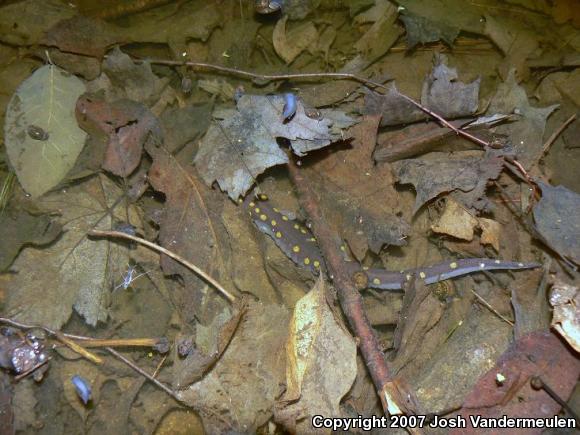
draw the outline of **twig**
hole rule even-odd
[[[186,266],[204,279],[214,287],[231,302],[235,301],[236,297],[223,288],[223,286],[202,270],[182,257],[164,248],[145,239],[121,232],[117,231],[112,231],[92,230],[87,233],[92,236],[101,237],[115,237],[128,239],[146,246],[158,252],[166,255]]]
[[[27,376],[31,373],[35,371],[39,368],[48,363],[51,359],[50,356],[43,361],[26,371],[15,376],[13,380],[18,381],[23,378]]]
[[[374,88],[389,89],[385,85],[352,73],[304,73],[282,74],[260,74],[234,68],[226,67],[208,63],[185,61],[179,61],[156,59],[142,60],[144,59],[133,59],[134,61],[171,66],[187,66],[193,69],[214,71],[246,78],[265,81],[276,81],[294,79],[317,79],[324,78],[344,80],[352,80]],[[485,148],[491,147],[489,143],[466,131],[453,125],[435,112],[424,106],[410,97],[397,91],[398,95],[405,100],[427,114],[452,131]],[[536,187],[525,168],[515,160],[504,155],[505,160],[515,165],[531,186]],[[508,167],[508,169],[513,170],[513,168]]]
[[[58,335],[79,340],[98,340],[94,338],[63,333],[45,326],[25,324],[8,318],[0,317],[0,323],[4,323],[20,329],[41,329],[45,331],[50,335],[58,338]],[[180,400],[176,393],[168,387],[150,375],[131,361],[110,347],[104,347],[107,351],[120,360],[158,386],[176,400],[180,402]],[[50,358],[47,358],[43,363],[39,364],[26,372],[17,376],[16,379],[19,379],[47,363]]]
[[[55,331],[56,338],[69,348],[83,357],[96,364],[102,364],[103,362],[102,358],[99,357],[88,351],[82,346],[76,343],[59,331]]]
[[[538,161],[546,154],[549,148],[557,138],[568,126],[570,124],[576,119],[576,114],[574,114],[568,118],[548,139],[544,145],[543,148],[542,153],[538,159]]]
[[[480,303],[490,310],[493,313],[508,324],[513,327],[514,323],[501,314],[495,309],[482,297],[474,290],[472,288],[471,291]]]
[[[340,254],[340,250],[335,242],[339,239],[324,219],[322,213],[308,182],[292,160],[288,163],[289,173],[299,195],[300,204],[307,214],[312,224],[312,231],[324,255],[329,275],[332,279],[338,295],[342,310],[347,318],[352,329],[358,340],[358,345],[381,401],[386,414],[398,414],[409,411],[406,401],[414,402],[413,396],[404,392],[402,386],[397,383],[390,372],[376,336],[367,318],[362,302],[362,298],[351,279],[350,275],[344,266],[344,262]]]
[[[143,376],[163,390],[172,397],[179,402],[181,401],[177,393],[142,369],[130,360],[115,350],[107,346],[106,350],[118,359],[125,363],[134,370]]]

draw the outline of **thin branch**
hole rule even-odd
[[[172,66],[186,66],[196,70],[203,70],[214,71],[246,78],[254,80],[269,81],[277,81],[295,79],[323,79],[323,78],[355,81],[374,88],[389,89],[383,84],[352,73],[303,73],[281,74],[260,74],[248,71],[206,63],[186,61],[179,61],[156,59],[145,60],[141,59],[134,59],[135,62],[147,62],[153,64]],[[444,126],[450,129],[457,134],[485,148],[491,147],[488,142],[460,128],[456,127],[435,112],[424,106],[410,97],[397,91],[396,93],[408,102],[435,119]],[[530,185],[535,186],[530,176],[520,163],[510,157],[504,156],[505,160],[515,165]],[[508,167],[512,171],[514,168]]]
[[[158,380],[142,369],[130,360],[115,350],[107,346],[106,350],[118,359],[125,363],[134,370],[143,376],[163,390],[177,401],[182,402],[176,392]]]
[[[182,257],[164,248],[145,239],[121,232],[117,231],[111,231],[93,230],[88,232],[89,235],[99,237],[115,237],[128,239],[146,246],[160,253],[167,255],[190,269],[200,276],[214,287],[231,302],[235,301],[236,297],[230,293],[218,282],[209,275],[192,263],[186,260]]]
[[[500,313],[490,304],[481,296],[474,290],[472,288],[471,291],[478,301],[493,313],[508,324],[513,327],[514,323],[510,320],[508,319]]]

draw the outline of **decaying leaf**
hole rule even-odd
[[[173,372],[173,384],[175,388],[182,389],[187,387],[200,379],[203,375],[221,356],[229,344],[247,308],[247,301],[244,299],[240,299],[235,303],[233,314],[229,308],[225,309],[221,314],[215,317],[213,321],[208,327],[198,324],[196,332],[195,343],[192,342],[188,354],[184,356],[179,354],[179,346],[176,345]]]
[[[141,161],[144,145],[150,141],[156,144],[161,143],[163,135],[157,119],[144,105],[130,100],[119,100],[111,104],[107,103],[97,95],[85,94],[78,99],[76,110],[78,121],[82,128],[93,136],[93,146],[96,146],[95,140],[101,139],[106,147],[104,154],[102,168],[120,177],[126,177],[133,173]]]
[[[533,214],[537,229],[540,233],[551,245],[555,249],[562,255],[568,258],[577,264],[580,264],[580,216],[577,211],[580,210],[580,195],[562,186],[555,187],[545,183],[537,182],[542,191],[542,197],[538,204],[534,207]]]
[[[529,102],[525,90],[517,83],[514,70],[511,70],[505,82],[499,85],[486,113],[514,113],[522,117],[518,122],[497,126],[496,133],[507,135],[510,139],[519,161],[525,167],[539,159],[543,152],[543,137],[546,120],[559,105],[554,105],[541,108],[532,107]]]
[[[285,101],[283,96],[270,96],[244,95],[237,102],[237,111],[229,110],[215,114],[223,120],[217,120],[209,129],[201,143],[199,151],[195,158],[195,163],[208,186],[217,181],[221,189],[228,192],[229,197],[235,200],[248,191],[257,176],[270,167],[288,162],[287,157],[277,144],[276,138],[281,137],[289,139],[295,153],[301,155],[309,151],[321,148],[341,138],[341,129],[351,125],[356,121],[337,111],[323,112],[323,119],[316,119],[308,117],[301,102],[297,99],[297,109],[295,114],[290,120],[284,120],[282,114]]]
[[[445,234],[461,240],[469,241],[473,240],[475,230],[480,227],[481,231],[480,242],[483,244],[492,245],[498,253],[500,248],[499,241],[501,230],[501,225],[496,221],[489,219],[474,216],[471,212],[462,207],[456,200],[451,197],[446,200],[444,212],[435,224],[431,226],[432,231],[436,233]]]
[[[3,42],[13,46],[22,45],[33,45],[39,43],[46,31],[61,20],[73,17],[76,13],[75,9],[57,0],[48,0],[40,3],[35,0],[27,0],[21,2],[6,4],[0,9],[0,37]]]
[[[460,32],[460,28],[446,24],[441,22],[433,21],[427,18],[419,16],[406,12],[399,17],[405,23],[407,42],[407,49],[410,50],[418,44],[424,44],[441,40],[451,46]]]
[[[402,28],[396,24],[398,13],[396,5],[386,2],[380,1],[373,9],[378,13],[374,17],[374,21],[372,25],[358,41],[354,44],[354,48],[368,61],[373,61],[385,54],[395,43],[403,32]]]
[[[440,56],[435,59],[436,63],[431,73],[424,79],[421,101],[422,105],[447,118],[454,118],[471,115],[477,111],[480,81],[476,80],[468,84],[463,83],[457,80],[458,75],[456,69],[446,67],[446,56]],[[401,96],[393,83],[384,95],[373,92],[368,92],[365,98],[364,114],[382,114],[381,126],[389,126],[415,122],[427,118],[426,114]]]
[[[479,226],[481,229],[481,243],[485,245],[490,245],[494,248],[497,253],[500,249],[500,240],[502,229],[502,227],[500,223],[494,220],[480,217],[478,219]]]
[[[405,238],[409,231],[409,225],[399,216],[398,195],[394,188],[394,182],[390,167],[383,165],[373,165],[372,153],[376,143],[378,125],[380,120],[378,116],[364,116],[361,122],[349,130],[352,148],[334,151],[324,158],[308,167],[313,189],[319,192],[320,201],[328,220],[334,223],[342,238],[346,240],[351,251],[357,259],[362,260],[370,249],[377,254],[384,245],[402,246],[406,243]]]
[[[72,187],[64,191],[49,194],[37,204],[47,211],[59,211],[65,233],[56,243],[42,249],[25,248],[14,262],[12,268],[18,272],[9,283],[9,297],[6,311],[8,315],[27,323],[40,324],[59,329],[69,319],[73,308],[84,317],[87,324],[94,326],[100,321],[106,321],[108,314],[109,297],[113,285],[111,280],[118,280],[121,275],[121,270],[127,263],[127,250],[121,245],[111,244],[106,240],[94,240],[86,238],[86,232],[94,228],[106,230],[111,228],[113,217],[107,213],[107,209],[123,193],[104,177],[88,181],[82,185]],[[134,213],[134,208],[129,207],[131,222],[138,222],[139,218]],[[94,205],[101,204],[101,209]]]
[[[74,113],[74,108],[78,97],[85,92],[85,85],[81,80],[52,65],[46,65],[38,70],[30,77],[22,83],[10,101],[5,118],[5,140],[7,152],[11,163],[23,188],[35,198],[50,190],[63,180],[67,173],[73,166],[84,145],[86,135],[77,125]]]
[[[439,233],[446,234],[459,239],[469,241],[473,240],[474,232],[478,225],[478,220],[453,199],[449,198],[446,203],[445,209],[442,215],[436,223],[430,227],[434,232]]]
[[[552,327],[578,352],[580,352],[580,292],[577,287],[558,280],[552,287],[549,300],[554,309],[552,323]]]
[[[434,158],[428,160],[424,159],[404,160],[396,162],[392,164],[395,173],[401,184],[413,184],[417,192],[417,196],[413,212],[416,213],[425,203],[443,193],[458,190],[468,193],[468,197],[462,196],[458,198],[466,207],[470,208],[477,205],[476,203],[485,193],[487,182],[498,177],[503,167],[503,160],[501,156],[489,151],[483,157],[471,156],[467,153],[457,153],[452,156],[446,154],[438,155]]]
[[[480,378],[470,394],[466,397],[459,415],[463,416],[468,424],[467,428],[452,430],[452,434],[481,433],[481,428],[473,428],[469,415],[476,415],[482,418],[499,418],[503,416],[522,418],[550,418],[557,414],[561,406],[542,389],[534,389],[530,383],[532,377],[537,376],[559,396],[566,400],[572,392],[580,372],[580,361],[567,346],[552,333],[537,331],[526,335],[513,343],[497,362],[495,366]]]
[[[120,99],[129,99],[150,106],[157,102],[162,92],[167,85],[169,80],[168,78],[160,78],[153,73],[150,64],[146,62],[136,63],[130,57],[118,48],[114,48],[103,61],[102,68],[102,74],[96,79],[87,85],[89,92],[95,92],[104,91],[106,101],[111,102]]]
[[[283,422],[286,427],[294,429],[299,433],[308,432],[311,428],[311,419],[314,415],[341,416],[339,402],[352,386],[357,373],[356,356],[356,345],[352,337],[336,320],[326,301],[326,285],[323,278],[319,278],[312,290],[297,303],[290,325],[290,332],[286,347],[286,356],[287,360],[286,373],[287,388],[276,413],[276,419]],[[338,378],[335,373],[341,373]]]
[[[468,84],[458,81],[458,76],[456,68],[450,68],[446,65],[447,59],[445,55],[440,55],[435,59],[436,63],[433,69],[424,82],[422,92],[421,101],[424,106],[436,110],[439,115],[449,119],[472,115],[478,110],[478,103],[480,82],[479,78]]]
[[[299,24],[286,32],[286,27],[288,16],[286,16],[277,22],[273,34],[273,44],[277,54],[287,63],[291,63],[298,55],[308,47],[315,44],[318,39],[318,33],[316,28],[313,23],[309,21]]]
[[[165,194],[166,199],[164,212],[160,222],[159,240],[161,245],[171,250],[202,269],[215,278],[219,280],[225,272],[224,244],[218,237],[223,231],[218,220],[212,217],[220,214],[222,205],[216,200],[210,204],[202,191],[203,185],[195,172],[190,168],[185,168],[166,150],[150,142],[147,147],[147,151],[154,161],[149,171],[149,180],[154,189]],[[188,321],[196,317],[206,324],[215,313],[221,312],[225,301],[217,296],[214,289],[207,286],[206,281],[180,263],[163,254],[161,258],[161,265],[165,275],[179,275],[184,280],[185,288],[180,297],[181,313]]]
[[[203,420],[205,429],[209,433],[240,432],[254,432],[271,418],[273,405],[283,390],[285,363],[284,359],[283,344],[287,334],[286,326],[288,322],[289,314],[285,308],[275,305],[250,302],[247,313],[242,320],[231,342],[222,356],[208,373],[199,381],[178,393],[180,400],[197,411]]]
[[[0,214],[0,239],[2,242],[0,246],[0,271],[5,271],[10,265],[22,247],[29,244],[37,246],[46,244],[52,241],[60,234],[62,229],[61,225],[56,222],[46,215],[35,216],[23,210],[7,210]]]

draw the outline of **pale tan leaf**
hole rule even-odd
[[[11,163],[23,188],[35,198],[56,186],[66,175],[73,166],[84,145],[86,133],[77,126],[75,114],[75,107],[78,97],[85,92],[85,85],[80,79],[53,65],[46,65],[36,71],[22,83],[10,101],[5,118],[5,139],[7,152]]]

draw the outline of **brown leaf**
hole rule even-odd
[[[580,209],[580,195],[562,186],[553,186],[539,181],[538,183],[542,191],[542,197],[538,204],[534,207],[533,214],[537,229],[540,233],[551,245],[555,249],[562,255],[568,258],[577,264],[580,264],[580,217],[578,213]]]
[[[463,416],[467,422],[467,428],[452,430],[451,434],[464,433],[480,433],[481,428],[473,428],[469,416],[480,416],[484,418],[498,418],[502,416],[522,418],[550,418],[557,414],[561,407],[543,390],[534,390],[530,384],[530,379],[537,375],[557,394],[565,400],[570,396],[580,373],[580,360],[553,333],[537,331],[526,335],[511,345],[492,369],[482,376],[470,394],[466,397],[459,415]],[[517,433],[532,434],[541,434],[542,428],[534,429],[519,429]],[[504,433],[504,429],[495,430],[487,428],[486,433],[497,434]]]
[[[207,371],[221,356],[230,342],[241,320],[247,309],[247,300],[242,298],[237,300],[234,307],[234,312],[225,323],[221,324],[221,316],[216,316],[209,327],[213,329],[220,329],[216,336],[217,341],[211,343],[207,353],[203,349],[199,348],[197,343],[193,344],[189,354],[182,358],[178,353],[178,347],[177,345],[174,354],[173,379],[173,384],[175,388],[182,389],[187,387],[199,380]]]
[[[294,59],[308,47],[315,44],[318,39],[318,33],[315,26],[310,20],[299,24],[288,30],[286,26],[288,18],[287,14],[277,22],[273,32],[273,44],[277,54],[287,63],[291,63]]]
[[[123,42],[116,26],[111,25],[101,20],[80,15],[57,22],[54,26],[47,30],[40,43],[44,45],[57,47],[60,51],[79,54],[101,58],[110,46]]]
[[[41,215],[35,216],[23,210],[16,210],[10,209],[0,214],[0,239],[2,242],[0,246],[0,271],[4,271],[8,268],[23,246],[28,244],[37,246],[49,243],[55,239],[62,231],[62,225],[54,221],[47,215]]]
[[[211,218],[205,196],[207,194],[195,173],[182,167],[167,151],[148,143],[147,151],[154,160],[149,172],[149,179],[154,189],[165,194],[166,199],[163,217],[160,223],[159,241],[161,245],[176,253],[219,280],[219,276],[224,270],[224,255],[222,244],[217,235],[221,228],[216,229],[216,225],[222,225],[217,221]],[[179,275],[183,278],[185,287],[181,296],[183,315],[189,321],[196,315],[203,323],[208,323],[215,314],[222,311],[220,306],[224,303],[211,288],[207,288],[206,282],[184,266],[166,256],[161,256],[161,265],[165,275]],[[220,210],[212,210],[211,215],[220,215]],[[217,208],[222,204],[216,199]]]
[[[483,157],[474,157],[466,153],[456,153],[451,156],[444,154],[438,155],[432,159],[401,160],[392,164],[393,169],[401,184],[413,184],[417,192],[417,196],[413,212],[416,213],[425,203],[441,194],[458,190],[462,191],[455,198],[468,208],[477,207],[478,200],[484,196],[488,180],[497,179],[503,167],[503,157],[488,151]]]
[[[318,189],[325,193],[320,195],[329,222],[334,222],[341,235],[346,239],[356,258],[362,259],[369,248],[377,254],[385,244],[400,246],[406,243],[404,239],[409,229],[408,224],[396,215],[398,211],[398,197],[393,185],[393,180],[389,165],[374,166],[371,155],[375,147],[379,116],[365,116],[362,122],[349,132],[353,137],[353,149],[347,149],[334,152],[310,167],[313,181],[317,179]]]
[[[102,168],[114,174],[123,177],[129,176],[140,163],[144,144],[149,140],[160,144],[162,140],[162,132],[156,117],[143,105],[129,100],[119,100],[112,104],[107,103],[95,95],[86,94],[78,99],[76,109],[78,122],[85,131],[101,137],[107,144]]]
[[[203,420],[205,429],[210,433],[239,432],[254,432],[271,418],[274,403],[283,391],[285,361],[283,348],[286,337],[289,314],[285,308],[276,305],[256,303],[250,300],[248,311],[244,317],[232,341],[214,367],[203,379],[178,393],[180,400],[196,409]]]

